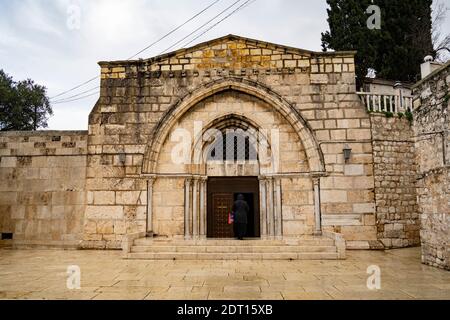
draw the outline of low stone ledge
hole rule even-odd
[[[13,246],[13,240],[0,240],[0,249],[11,249]]]
[[[140,233],[135,233],[124,235],[122,241],[122,248],[124,257],[126,258],[131,251],[131,249],[135,240],[146,237],[146,232],[138,232]]]
[[[323,236],[334,240],[338,255],[338,259],[346,259],[346,249],[347,247],[346,242],[342,234],[328,231],[323,231]]]
[[[383,244],[380,240],[373,240],[371,241],[367,241],[369,242],[369,246],[371,250],[385,250],[385,246]]]
[[[385,250],[386,248],[381,241],[375,240],[369,240],[367,241],[363,240],[365,241],[346,241],[346,248],[349,250]]]
[[[349,250],[370,250],[370,246],[369,241],[346,241],[346,248]]]
[[[51,241],[47,240],[12,240],[12,248],[15,249],[57,249],[72,250],[76,250],[81,249],[81,241],[77,240],[64,241],[56,240]]]
[[[88,135],[88,131],[55,131],[47,131],[41,130],[43,131],[8,131],[0,132],[0,136],[11,137],[29,136],[27,137],[35,136],[86,136]]]

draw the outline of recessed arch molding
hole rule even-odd
[[[304,147],[307,156],[311,174],[319,175],[325,173],[324,157],[312,128],[296,109],[285,99],[280,95],[261,83],[246,79],[229,77],[203,84],[179,99],[166,111],[162,118],[151,132],[144,157],[143,168],[143,174],[156,174],[159,155],[165,141],[176,123],[194,106],[200,102],[216,94],[229,90],[240,92],[256,97],[270,105],[283,116],[286,120],[294,129]]]

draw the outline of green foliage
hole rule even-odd
[[[413,113],[411,111],[407,110],[405,113],[406,118],[411,124],[413,121]]]
[[[29,131],[47,127],[47,120],[53,113],[48,97],[46,95],[46,87],[35,84],[33,80],[29,79],[22,81],[16,82],[2,70],[0,70],[0,131],[10,131],[14,130],[21,131]]]
[[[444,96],[444,103],[447,104],[450,100],[450,93],[446,92],[448,93]]]
[[[343,51],[354,50],[358,50],[356,57],[356,72],[358,84],[361,85],[360,80],[366,76],[368,68],[375,64],[376,48],[376,43],[373,39],[372,35],[372,31],[368,29],[366,21],[368,17],[365,12],[366,8],[371,4],[371,0],[326,0],[329,6],[328,13],[328,22],[330,30],[322,34],[322,46],[324,51],[331,50],[338,50]],[[379,33],[379,30],[374,30],[373,34]]]
[[[361,86],[369,68],[375,69],[378,77],[388,79],[409,82],[416,82],[420,73],[420,65],[426,55],[434,55],[431,30],[432,26],[431,9],[432,0],[413,0],[409,1],[399,0],[326,0],[329,6],[328,13],[328,21],[330,30],[322,34],[322,46],[324,50],[357,50],[356,61],[357,86]],[[381,30],[371,30],[367,28],[367,20],[370,16],[364,12],[371,4],[378,5],[381,9]]]
[[[381,112],[387,117],[385,118],[392,118],[394,115],[392,112],[386,111]]]
[[[405,116],[404,113],[400,112],[397,113],[397,114],[399,118],[400,119],[401,119]]]

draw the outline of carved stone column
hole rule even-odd
[[[267,201],[266,182],[266,178],[264,177],[260,177],[259,181],[260,189],[260,214],[261,228],[260,226],[261,233],[261,237],[262,239],[266,238],[268,234],[267,219]]]
[[[270,237],[274,237],[275,235],[274,206],[274,182],[272,176],[267,179],[267,220],[268,230],[267,235]]]
[[[275,187],[274,185],[275,191],[275,209],[276,207],[275,214],[275,235],[278,239],[282,237],[282,196],[281,191],[282,193],[281,184],[281,179],[276,177],[275,182]]]
[[[314,205],[315,223],[314,234],[317,235],[322,235],[322,224],[321,209],[320,188],[320,177],[315,177],[313,178],[314,190]]]
[[[200,181],[200,201],[199,206],[200,204],[200,221],[199,225],[200,229],[200,238],[205,239],[207,234],[206,224],[206,220],[207,190],[207,177],[202,177]]]
[[[199,180],[197,177],[193,179],[192,200],[192,234],[194,239],[198,238],[199,232],[199,207],[198,194]]]
[[[146,236],[149,237],[153,237],[154,232],[153,227],[153,187],[155,180],[156,179],[152,177],[147,180],[147,221]]]
[[[190,225],[190,209],[191,189],[191,183],[192,179],[190,178],[186,178],[185,183],[185,198],[184,225],[184,233],[185,239],[189,239],[191,238]]]

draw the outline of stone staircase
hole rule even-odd
[[[242,241],[226,239],[196,240],[174,240],[153,238],[141,238],[131,240],[128,248],[124,248],[124,258],[129,259],[156,260],[328,260],[345,259],[345,242],[327,237],[315,237],[311,236],[302,238],[279,240],[261,240],[251,239]]]

